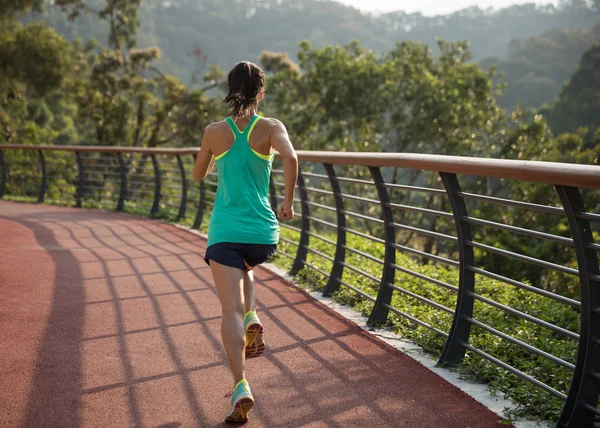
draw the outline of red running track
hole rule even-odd
[[[221,427],[228,400],[222,398],[233,387],[220,339],[220,309],[210,273],[202,258],[206,243],[201,237],[162,222],[91,210],[0,202],[0,427]],[[499,417],[407,356],[370,335],[264,268],[256,271],[259,314],[264,323],[268,348],[262,357],[247,362],[247,375],[256,400],[248,427],[499,427]]]

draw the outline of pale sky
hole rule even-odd
[[[356,8],[366,12],[385,12],[402,10],[409,13],[419,11],[423,14],[429,16],[449,13],[473,6],[477,5],[483,9],[490,7],[497,9],[509,6],[514,4],[533,3],[541,4],[558,3],[558,0],[334,0],[339,2]]]

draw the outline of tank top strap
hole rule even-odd
[[[245,128],[243,133],[248,141],[253,130],[259,119],[262,117],[256,114],[251,118],[251,119]]]
[[[230,117],[226,117],[225,120],[226,122],[229,126],[232,131],[234,136],[234,140],[241,135],[243,135],[243,133],[239,131],[239,130],[236,124],[235,123]]]

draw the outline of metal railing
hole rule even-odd
[[[322,277],[324,295],[346,292],[369,305],[369,323],[382,324],[394,316],[443,339],[438,363],[443,366],[457,366],[469,352],[565,402],[557,426],[590,427],[599,420],[598,398],[600,390],[600,271],[598,261],[600,246],[593,239],[599,233],[600,213],[587,211],[585,201],[596,201],[600,187],[600,167],[594,166],[427,155],[362,153],[298,152],[301,165],[296,196],[297,218],[289,224],[283,224],[279,256],[290,260],[288,267],[293,275],[309,270]],[[153,216],[164,216],[176,221],[189,220],[193,228],[205,227],[216,196],[217,177],[214,173],[198,186],[188,179],[198,149],[142,149],[121,147],[0,145],[0,196],[29,197],[43,203],[51,193],[52,199],[77,206],[111,206],[119,212],[131,205]],[[494,337],[531,356],[550,362],[571,374],[570,382],[560,390],[538,379],[534,370],[520,368],[472,344],[474,327],[485,337]],[[530,343],[536,338],[519,338],[519,333],[493,326],[479,315],[492,310],[512,319],[527,322],[565,342],[565,355],[556,355]],[[578,318],[578,332],[553,319],[542,319],[526,301],[532,296],[569,308]],[[500,231],[507,238],[531,239],[533,250],[542,244],[558,257],[548,261],[493,241]],[[531,192],[555,194],[556,203],[544,204],[518,199],[503,186],[508,182],[531,183]],[[434,309],[440,318],[423,319],[421,314],[397,307],[400,299],[409,299]],[[565,224],[562,234],[522,227],[506,220],[508,213],[531,224]],[[270,201],[274,209],[281,198],[283,173],[276,163],[272,172]],[[494,294],[508,290],[526,296],[517,308],[496,300]],[[573,284],[577,282],[571,295],[555,291],[548,283]],[[408,278],[412,278],[431,292],[408,287]],[[436,265],[434,274],[417,266]],[[481,284],[494,284],[491,293]],[[440,322],[444,316],[452,323]]]

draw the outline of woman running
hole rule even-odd
[[[222,308],[222,338],[234,379],[234,387],[226,422],[246,422],[254,400],[244,372],[245,358],[257,357],[264,352],[263,329],[255,310],[255,290],[252,268],[270,259],[279,240],[279,227],[275,214],[270,207],[268,195],[270,175],[274,151],[278,151],[284,161],[285,194],[283,202],[278,211],[279,218],[285,221],[294,218],[293,202],[298,170],[297,157],[284,125],[279,120],[257,116],[258,104],[264,96],[265,73],[256,65],[249,62],[238,62],[228,74],[228,94],[223,101],[232,109],[232,116],[210,125],[206,128],[193,171],[194,181],[205,179],[215,163],[217,168],[218,180],[216,200],[209,224],[208,243],[205,259],[210,266]]]

